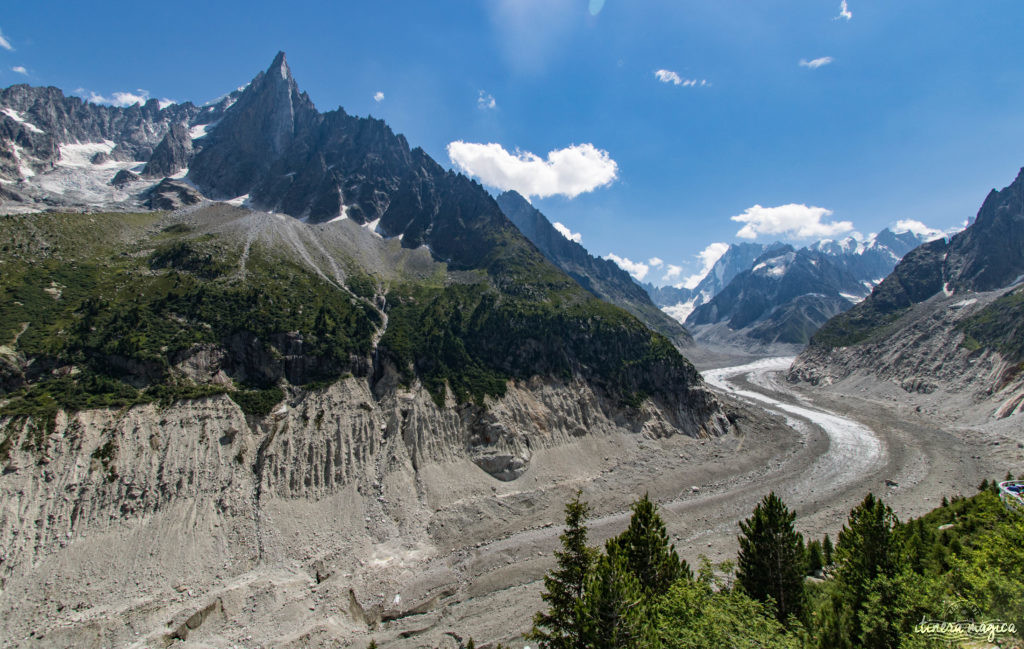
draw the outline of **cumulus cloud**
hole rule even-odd
[[[661,266],[665,263],[663,260],[657,257],[653,257],[648,260],[648,263],[651,267],[656,268]]]
[[[581,233],[574,233],[565,225],[559,222],[553,222],[552,224],[555,229],[567,239],[581,244],[582,237]]]
[[[672,83],[675,85],[680,85],[682,81],[681,77],[676,72],[665,69],[660,69],[655,72],[655,77],[660,81],[664,83]]]
[[[899,233],[906,232],[910,232],[920,237],[926,238],[929,241],[941,238],[950,233],[957,232],[961,228],[955,228],[950,232],[945,232],[936,228],[932,228],[919,221],[911,219],[905,219],[903,220],[898,220],[893,227],[893,232]]]
[[[742,215],[731,216],[731,220],[746,224],[737,233],[738,237],[752,239],[760,235],[785,235],[793,238],[830,237],[853,230],[853,224],[848,221],[822,223],[822,218],[830,216],[834,213],[826,208],[796,204],[788,204],[776,207],[763,207],[757,204],[747,209]]]
[[[608,253],[604,258],[614,262],[622,269],[641,282],[646,276],[650,269],[649,265],[642,262],[634,262],[627,258],[620,257],[612,253]]]
[[[829,64],[833,62],[833,57],[825,56],[811,60],[801,59],[798,64],[802,67],[806,67],[810,69],[816,69]]]
[[[150,98],[149,91],[142,89],[138,89],[135,91],[115,92],[110,96],[104,96],[95,92],[89,92],[86,100],[92,103],[123,107],[146,103]],[[161,99],[159,102],[161,109],[176,102],[169,99]],[[85,92],[84,89],[79,89],[80,92]]]
[[[520,151],[508,152],[500,144],[494,143],[485,144],[460,141],[450,142],[446,150],[452,162],[462,171],[469,175],[478,177],[484,184],[503,190],[513,189],[525,196],[536,196],[542,198],[555,195],[563,195],[570,198],[610,184],[617,178],[618,167],[607,151],[601,150],[588,143],[550,151],[545,159],[533,153]]]
[[[2,30],[0,30],[0,48],[2,48],[9,51],[13,51],[14,49],[10,42],[3,34]]]
[[[384,100],[385,96],[383,92],[382,91],[378,91],[374,94],[373,98],[375,102],[379,103]]]
[[[707,86],[707,80],[688,79],[684,79],[677,73],[673,71],[665,69],[658,69],[654,74],[657,79],[663,83],[670,83],[677,86],[689,87],[698,86]]]
[[[20,74],[28,76],[28,72],[27,69],[23,66],[13,66],[10,71]]]
[[[848,6],[847,0],[841,0],[840,7],[840,14],[834,19],[844,19],[848,21],[852,18],[852,12],[849,11]]]
[[[477,105],[479,109],[484,110],[496,108],[496,100],[492,95],[480,89],[477,100]]]
[[[681,284],[681,287],[692,289],[696,287],[707,275],[715,264],[729,248],[729,244],[722,242],[715,242],[708,245],[706,248],[696,255],[701,262],[702,266],[701,270],[696,273],[685,278]]]
[[[680,276],[683,270],[684,269],[680,266],[672,264],[668,264],[666,267],[664,276],[662,277],[662,281],[666,282],[670,282]]]

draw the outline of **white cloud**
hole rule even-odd
[[[13,66],[10,71],[27,76],[29,74],[28,73],[27,69],[23,66]]]
[[[14,49],[7,38],[3,34],[1,29],[0,32],[0,48],[2,48],[9,51],[13,51]]]
[[[682,81],[681,77],[676,72],[664,69],[659,69],[654,74],[658,80],[664,83],[672,83],[675,85],[680,85]]]
[[[707,80],[685,79],[679,76],[676,72],[665,69],[660,69],[654,72],[656,78],[663,83],[670,83],[677,86],[689,87],[698,86],[704,86],[708,85]]]
[[[447,150],[451,161],[462,171],[469,175],[478,177],[483,183],[501,190],[513,189],[525,196],[536,196],[542,198],[559,194],[571,198],[610,184],[618,177],[618,166],[606,151],[601,150],[588,143],[550,151],[545,159],[530,152],[517,151],[510,153],[497,143],[470,143],[459,140],[449,143]]]
[[[634,262],[627,258],[620,257],[612,253],[608,253],[604,258],[612,261],[636,279],[641,282],[650,270],[648,265],[641,262]]]
[[[496,102],[494,96],[480,89],[477,100],[477,105],[479,109],[484,110],[496,108]]]
[[[666,271],[663,277],[662,276],[662,281],[667,282],[677,278],[681,275],[683,268],[680,266],[672,264],[668,264],[666,267]]]
[[[822,57],[811,60],[802,59],[798,62],[800,66],[812,69],[816,69],[829,64],[833,62],[833,58],[828,56]]]
[[[789,204],[776,207],[763,207],[759,204],[746,209],[743,214],[731,217],[731,220],[747,224],[736,233],[738,237],[752,239],[760,235],[785,235],[795,238],[828,237],[853,230],[853,224],[848,221],[822,223],[821,219],[832,215],[832,211],[824,208],[799,204]]]
[[[648,263],[651,267],[656,268],[661,266],[665,263],[663,260],[657,257],[653,257],[648,260]]]
[[[929,227],[919,221],[911,219],[898,220],[893,227],[893,232],[900,233],[908,231],[920,237],[925,238],[930,241],[944,237],[948,233],[941,230]],[[953,232],[958,231],[960,228],[954,228]]]
[[[840,14],[834,19],[844,19],[848,21],[852,18],[852,12],[849,11],[848,6],[847,0],[841,0],[840,7]]]
[[[700,271],[684,279],[681,285],[686,288],[691,289],[696,287],[707,275],[715,264],[729,248],[729,244],[722,242],[715,242],[708,245],[706,248],[696,255],[701,261],[702,267]]]
[[[378,91],[374,94],[373,98],[375,102],[379,103],[384,100],[385,96],[383,92],[382,91]]]
[[[552,224],[554,228],[566,238],[577,243],[581,243],[582,237],[581,233],[574,233],[565,225],[559,222],[553,222]]]
[[[143,89],[138,89],[134,92],[115,92],[109,97],[101,95],[95,92],[90,92],[86,100],[92,103],[108,105],[120,107],[128,107],[137,104],[144,104],[150,99],[150,95],[148,91]],[[161,109],[176,102],[169,99],[161,99],[159,102]],[[85,89],[79,89],[78,92],[84,93]]]

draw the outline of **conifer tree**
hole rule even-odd
[[[657,643],[657,638],[654,617],[650,612],[645,590],[628,565],[624,549],[620,547],[615,539],[610,539],[606,545],[606,553],[597,560],[595,567],[586,584],[584,597],[579,610],[581,646],[591,649],[652,649]]]
[[[752,517],[740,523],[742,535],[738,539],[740,547],[737,564],[737,581],[749,596],[761,601],[774,600],[777,620],[785,622],[790,615],[800,615],[804,602],[804,578],[805,566],[802,536],[793,528],[795,514],[772,492],[755,507]]]
[[[896,630],[899,623],[894,619],[882,619],[898,615],[886,602],[897,602],[900,596],[898,576],[902,567],[902,548],[897,533],[898,519],[889,507],[869,493],[861,504],[851,511],[847,525],[840,531],[836,548],[836,581],[844,601],[843,605],[852,615],[852,637],[858,637],[866,647],[896,647],[900,641]],[[869,614],[865,611],[870,599],[874,603]],[[881,607],[874,600],[883,602]]]
[[[895,578],[900,566],[900,544],[895,532],[898,521],[892,510],[881,501],[869,493],[861,504],[851,511],[848,522],[839,533],[836,554],[838,566],[837,577],[852,597],[850,603],[857,609],[865,602],[867,584],[879,576]]]
[[[580,635],[580,626],[578,616],[579,608],[583,598],[586,580],[595,560],[596,550],[587,546],[588,531],[585,521],[590,509],[588,504],[580,500],[581,492],[577,491],[574,499],[565,506],[565,530],[560,537],[562,549],[555,553],[558,567],[544,578],[545,588],[542,599],[550,607],[547,612],[538,612],[534,618],[534,626],[528,637],[546,649],[580,649],[584,647]]]
[[[834,562],[833,548],[833,544],[828,534],[825,534],[822,543],[822,548],[823,562],[825,566],[832,566]]]
[[[813,575],[822,569],[824,565],[822,545],[820,541],[814,540],[808,543],[806,549],[806,566],[807,574]]]
[[[625,560],[627,568],[635,575],[646,594],[656,596],[664,594],[680,578],[692,579],[692,572],[686,562],[680,559],[674,545],[670,544],[666,528],[652,501],[646,493],[642,498],[633,504],[629,527],[615,539],[615,546]]]

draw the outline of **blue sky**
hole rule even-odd
[[[119,92],[201,103],[245,83],[283,48],[298,82],[322,111],[341,106],[352,114],[380,116],[447,167],[451,142],[501,145],[453,149],[462,166],[493,186],[520,186],[551,219],[567,226],[594,254],[613,254],[639,262],[656,256],[665,263],[648,269],[645,280],[677,282],[700,268],[699,253],[712,242],[735,242],[741,228],[763,242],[853,228],[865,234],[908,218],[945,230],[974,215],[988,190],[1008,185],[1024,161],[1024,4],[1018,0],[888,2],[847,0],[845,17],[839,0],[752,2],[748,0],[510,0],[406,2],[82,3],[11,0],[0,15],[0,85],[26,82],[112,98]],[[682,269],[664,281],[669,263]],[[753,225],[731,219],[747,213]]]

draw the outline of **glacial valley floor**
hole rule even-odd
[[[703,440],[684,437],[653,439],[638,435],[586,436],[563,446],[536,452],[527,472],[515,481],[499,483],[470,465],[421,470],[416,489],[431,494],[451,493],[448,504],[436,507],[426,520],[415,502],[389,501],[390,520],[366,517],[370,541],[361,554],[318,553],[344,525],[323,520],[314,510],[286,502],[267,508],[280,535],[277,553],[236,568],[223,567],[215,579],[184,580],[155,588],[139,575],[138,589],[103,590],[107,562],[67,564],[58,554],[0,594],[2,609],[25,616],[6,627],[14,635],[0,639],[3,646],[101,645],[80,635],[112,625],[126,624],[138,639],[122,646],[148,647],[159,644],[177,624],[189,628],[186,640],[173,642],[173,647],[364,647],[373,639],[384,647],[455,647],[472,636],[478,645],[500,641],[518,648],[540,601],[543,575],[552,567],[565,503],[578,489],[592,506],[591,541],[596,544],[620,532],[627,525],[630,503],[647,492],[657,503],[680,554],[695,566],[702,555],[715,562],[735,557],[737,524],[772,489],[797,511],[797,528],[811,539],[836,534],[849,512],[869,491],[881,496],[903,518],[920,515],[938,505],[944,495],[971,494],[981,480],[1024,469],[1024,439],[942,422],[881,391],[856,395],[786,383],[778,374],[786,359],[711,358],[701,368],[738,415],[738,435]],[[229,524],[222,527],[200,511],[190,511],[186,523],[202,530],[211,553],[230,553]],[[52,611],[53,584],[63,573],[68,589],[82,588],[83,611]],[[134,537],[113,530],[89,552],[135,551],[118,545]],[[430,528],[430,544],[404,538],[396,529]],[[353,492],[337,498],[337,507],[377,497]]]

